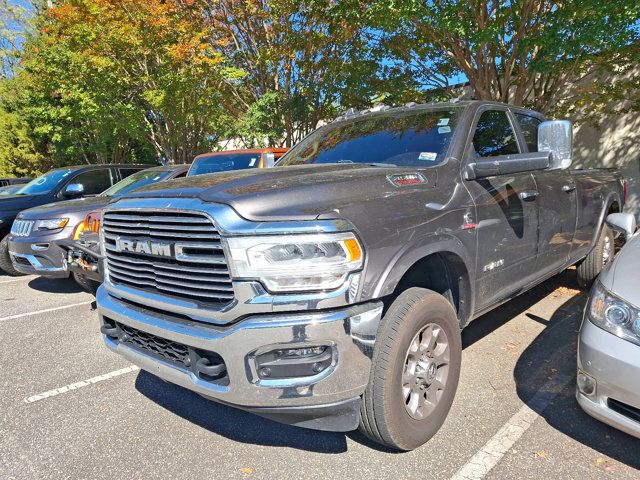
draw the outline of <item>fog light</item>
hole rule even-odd
[[[259,355],[255,357],[257,375],[261,378],[274,379],[295,378],[313,376],[318,374],[326,370],[331,366],[333,357],[332,347],[326,346],[312,346],[297,348],[275,349]]]
[[[593,396],[596,392],[596,380],[587,374],[581,371],[578,371],[577,380],[577,385],[580,392],[581,393],[587,396]]]
[[[292,349],[276,350],[276,356],[280,358],[300,358],[313,356],[318,355],[322,353],[326,350],[326,347],[314,347],[310,348],[302,348]]]

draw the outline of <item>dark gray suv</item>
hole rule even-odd
[[[15,270],[24,274],[36,274],[52,278],[65,278],[70,275],[66,263],[66,251],[60,247],[59,241],[73,238],[77,228],[89,212],[104,207],[116,197],[127,193],[146,185],[186,175],[189,165],[174,165],[176,166],[154,167],[136,172],[95,196],[55,203],[25,210],[18,215],[8,239],[9,253]]]

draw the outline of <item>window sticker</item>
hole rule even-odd
[[[419,155],[418,159],[422,161],[427,161],[431,162],[435,161],[437,157],[437,153],[435,152],[421,152]]]
[[[447,126],[442,126],[438,128],[438,133],[441,134],[450,133],[451,131],[451,127]]]
[[[257,158],[253,157],[255,158],[251,158],[249,165],[249,167],[253,167],[255,164],[257,160]]]
[[[440,118],[438,122],[437,126],[447,126],[449,123],[450,119],[448,118]]]

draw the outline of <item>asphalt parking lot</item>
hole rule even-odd
[[[0,274],[0,336],[4,347],[0,351],[0,479],[13,478],[184,478],[510,478],[639,478],[640,441],[593,420],[581,411],[574,400],[575,341],[586,296],[576,289],[573,272],[568,271],[475,321],[463,334],[464,348],[461,382],[452,411],[440,432],[426,446],[406,454],[383,450],[358,433],[341,434],[310,431],[281,425],[217,404],[137,370],[102,346],[91,296],[80,291],[72,281],[50,281],[35,277],[11,278]]]

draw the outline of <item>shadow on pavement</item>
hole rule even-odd
[[[634,438],[592,418],[582,411],[574,397],[576,364],[577,338],[587,297],[586,293],[579,293],[568,300],[555,311],[551,317],[547,320],[528,313],[527,317],[548,325],[529,345],[518,359],[514,372],[518,396],[541,416],[552,427],[576,441],[609,457],[636,469],[640,468],[640,457],[638,453],[640,446],[640,440]],[[546,391],[558,395],[540,412],[532,400],[537,393]],[[552,381],[555,376],[563,376],[569,380],[560,391],[551,392],[551,386],[563,384]]]
[[[534,305],[542,300],[557,289],[559,287],[563,287],[574,289],[578,288],[575,276],[575,270],[565,270],[565,271],[517,297],[497,308],[487,313],[470,323],[468,327],[463,330],[462,335],[463,349],[468,347],[479,341],[488,335],[517,316],[525,312]],[[541,320],[533,318],[536,322]],[[542,323],[547,323],[543,319]]]
[[[214,433],[238,442],[279,447],[289,447],[313,452],[334,454],[346,452],[347,448],[345,434],[317,431],[280,424],[234,408],[211,401],[181,387],[166,383],[145,371],[141,371],[138,375],[135,385],[138,391],[157,404],[193,423]]]
[[[41,292],[50,293],[71,294],[83,292],[82,288],[72,279],[67,279],[63,278],[57,279],[51,279],[43,277],[37,277],[29,282],[28,285],[30,288]]]

